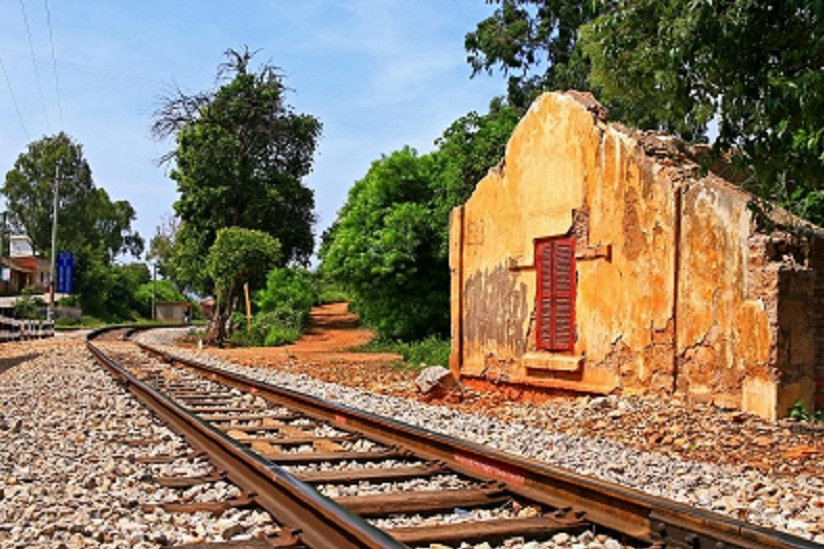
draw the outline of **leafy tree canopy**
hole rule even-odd
[[[266,274],[281,261],[281,244],[274,238],[265,232],[235,227],[219,229],[214,243],[211,247],[205,261],[208,274],[215,282],[218,298],[218,322],[213,324],[213,332],[208,338],[221,344],[225,338],[224,328],[227,320],[231,315],[236,302],[240,300],[244,283],[248,283],[252,291],[262,286],[266,278]]]
[[[174,263],[175,245],[177,232],[179,227],[179,221],[175,218],[170,216],[163,221],[157,228],[156,233],[150,241],[147,256],[148,260],[154,262],[160,275],[165,278],[176,279],[176,267]]]
[[[177,147],[167,158],[176,161],[171,177],[177,182],[180,198],[173,206],[181,224],[176,236],[176,274],[182,282],[201,292],[208,292],[212,289],[205,273],[204,259],[220,228],[234,226],[263,231],[278,239],[282,247],[279,263],[306,263],[313,249],[314,195],[301,180],[310,173],[321,128],[320,122],[312,115],[295,113],[285,102],[286,89],[277,68],[267,63],[254,72],[249,66],[253,55],[246,48],[243,52],[226,51],[228,61],[218,69],[220,87],[215,91],[189,96],[180,92],[166,99],[155,117],[153,132],[160,137],[176,135]]]
[[[152,299],[154,295],[157,302],[177,302],[188,301],[188,299],[177,287],[171,280],[160,279],[156,281],[147,281],[140,284],[134,292],[134,302],[135,310],[144,318],[152,318]]]
[[[482,115],[473,111],[453,122],[436,142],[442,163],[438,181],[435,187],[436,201],[439,207],[439,216],[441,220],[448,219],[449,211],[467,200],[477,184],[486,174],[490,167],[498,163],[505,153],[505,148],[511,134],[518,122],[525,112],[523,108],[513,106],[498,98],[491,102],[489,113]],[[444,238],[448,241],[448,235],[444,234]]]
[[[59,176],[58,226],[57,248],[75,253],[75,290],[86,313],[109,317],[117,312],[111,309],[117,307],[112,298],[122,284],[112,262],[119,253],[129,253],[136,257],[142,253],[144,245],[141,236],[130,228],[137,214],[127,200],[111,201],[107,192],[94,185],[91,170],[83,155],[82,146],[63,133],[53,136],[47,136],[30,144],[27,151],[19,155],[14,166],[7,174],[1,192],[5,197],[11,216],[12,226],[28,235],[36,252],[50,255],[54,179]]]
[[[365,322],[376,327],[384,338],[412,340],[431,335],[445,336],[448,332],[449,303],[448,224],[450,210],[467,199],[478,182],[503,155],[509,137],[522,112],[500,101],[494,101],[487,115],[472,112],[454,122],[437,141],[438,151],[423,156],[408,147],[375,161],[364,178],[354,184],[337,219],[324,235],[320,252],[322,272],[343,285],[353,298],[353,307]]]
[[[82,152],[82,146],[62,132],[54,136],[48,136],[29,144],[27,152],[20,154],[11,170],[7,174],[1,191],[6,199],[13,226],[28,235],[36,252],[50,253],[53,204],[54,177],[59,177],[58,226],[58,248],[73,251],[85,245],[103,248],[112,260],[118,253],[130,253],[138,257],[143,252],[143,239],[130,228],[136,214],[129,202],[124,200],[112,202],[104,189],[96,188],[93,182],[91,170]]]
[[[597,0],[578,1],[564,0],[489,0],[498,6],[493,14],[479,23],[474,31],[465,36],[465,47],[468,53],[467,61],[472,67],[474,75],[483,72],[491,73],[497,69],[509,76],[509,100],[513,105],[523,108],[528,107],[534,97],[544,89],[586,89],[588,72],[576,49],[579,27],[588,22],[604,10],[604,2]]]
[[[319,285],[314,273],[300,267],[275,268],[267,274],[265,287],[257,292],[254,299],[255,305],[258,310],[265,313],[283,311],[293,312],[298,316],[299,324],[304,325],[308,322],[310,309],[317,302],[319,295]]]
[[[706,1],[684,0],[656,0],[572,2],[568,0],[496,0],[497,10],[465,37],[468,60],[475,72],[499,70],[510,76],[510,102],[529,101],[542,89],[573,87],[592,91],[610,109],[611,117],[640,128],[669,131],[689,140],[705,140],[710,120],[719,120],[716,151],[731,151],[748,176],[744,184],[761,195],[779,202],[819,223],[824,222],[824,120],[816,113],[824,111],[824,4],[816,0],[768,1],[736,0]]]
[[[334,232],[322,258],[324,270],[344,284],[354,297],[353,307],[365,322],[374,326],[386,337],[421,337],[432,331],[444,332],[448,325],[448,295],[441,290],[448,287],[448,269],[444,263],[439,238],[441,231],[431,212],[434,200],[433,183],[437,178],[438,160],[435,155],[419,156],[415,150],[408,147],[375,161],[366,175],[351,188],[347,202],[340,212]]]

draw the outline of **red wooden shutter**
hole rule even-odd
[[[574,337],[575,273],[575,243],[573,238],[556,240],[553,244],[553,304],[552,349],[558,351],[572,351],[574,347]]]
[[[537,321],[537,348],[547,350],[551,349],[552,343],[551,315],[552,307],[552,241],[544,240],[536,243],[535,259],[537,272],[537,304],[538,308]]]
[[[575,238],[557,238],[537,241],[535,255],[538,284],[537,298],[538,312],[536,321],[537,341],[537,348],[542,350],[568,352],[574,350],[576,273],[575,262]]]

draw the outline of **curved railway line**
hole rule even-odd
[[[266,539],[266,546],[321,548],[386,548],[495,543],[514,538],[542,540],[564,532],[573,536],[587,530],[609,535],[630,546],[655,548],[714,549],[728,548],[809,549],[824,547],[812,542],[511,455],[268,384],[180,357],[147,345],[127,341],[134,329],[94,331],[87,345],[99,362],[123,385],[213,464],[215,473],[201,477],[155,479],[168,487],[183,487],[225,479],[241,489],[243,496],[207,509],[217,513],[227,506],[257,506],[269,512],[281,526],[279,533]],[[460,515],[458,522],[400,526],[399,516],[439,516],[443,514]],[[186,510],[187,504],[168,503],[166,510]],[[138,361],[135,357],[135,345],[145,353]],[[344,487],[358,485],[354,495]]]

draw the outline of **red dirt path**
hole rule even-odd
[[[268,347],[221,349],[209,348],[208,352],[221,358],[245,365],[272,368],[298,374],[302,373],[325,381],[344,384],[386,394],[405,394],[414,389],[415,372],[406,371],[392,365],[402,362],[402,356],[392,353],[365,353],[350,350],[374,340],[375,333],[359,325],[357,316],[349,311],[346,303],[335,303],[314,308],[310,315],[310,325],[303,337],[294,344],[278,347]]]

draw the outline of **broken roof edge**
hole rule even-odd
[[[753,214],[753,221],[759,226],[771,226],[766,232],[782,231],[792,234],[802,233],[824,238],[824,228],[794,214],[773,202],[759,197],[743,187],[745,175],[733,166],[729,159],[716,153],[710,144],[690,144],[678,137],[661,131],[636,129],[619,122],[609,122],[608,109],[601,104],[592,93],[571,89],[569,90],[544,92],[533,101],[508,140],[504,155],[497,164],[488,170],[487,175],[495,175],[503,179],[506,171],[506,159],[509,154],[510,144],[519,126],[535,111],[539,110],[542,102],[553,99],[575,102],[584,110],[592,115],[593,128],[605,133],[610,130],[634,142],[638,149],[650,160],[663,168],[675,169],[684,173],[684,185],[705,180],[728,187],[746,197]]]

